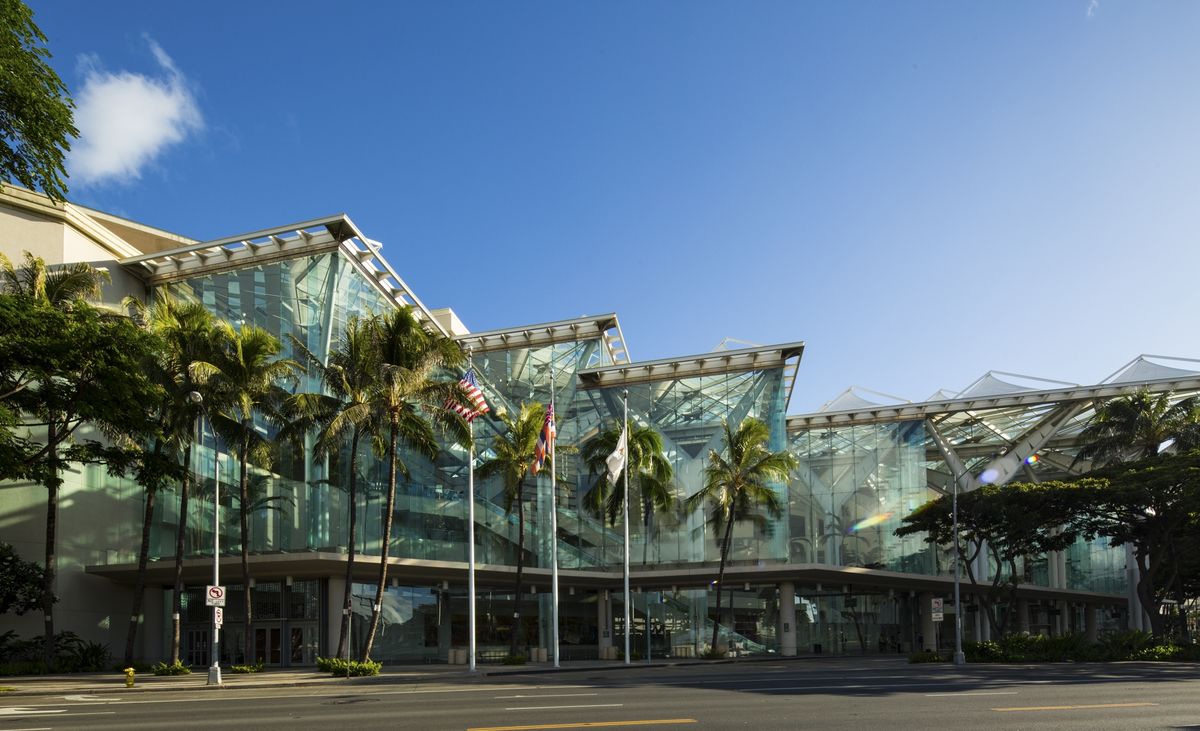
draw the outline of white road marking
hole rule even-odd
[[[16,729],[5,729],[0,731],[52,731],[51,727],[36,727],[38,728]]]
[[[1014,695],[1019,693],[1016,691],[978,692],[963,691],[965,692],[935,693],[931,693],[923,694],[927,697],[943,697],[966,696],[984,696],[1007,695]]]
[[[519,695],[497,696],[494,699],[508,699],[531,698],[571,697],[590,696],[595,696],[599,693],[576,693],[572,694],[555,694],[533,695]]]
[[[65,713],[67,709],[39,710],[37,708],[23,707],[13,707],[9,708],[0,708],[0,716],[15,716],[38,715],[47,715],[59,713]]]
[[[614,704],[600,704],[578,705],[545,706],[525,707],[512,707],[504,709],[508,711],[549,710],[558,709],[571,709],[586,708],[609,707],[620,707],[625,704],[616,703]]]
[[[66,700],[80,702],[116,702],[122,700],[120,697],[106,697],[80,694],[78,695],[72,695],[62,696]]]

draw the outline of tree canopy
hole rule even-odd
[[[49,64],[50,53],[45,46],[46,38],[34,21],[32,10],[19,0],[0,0],[0,82],[0,173],[0,178],[43,192],[55,200],[65,200],[66,191],[64,159],[72,138],[78,136],[73,117],[73,104],[64,83]]]
[[[996,635],[1001,637],[1006,630],[1008,614],[998,616],[995,607],[1002,602],[1013,603],[1018,586],[1027,580],[1019,562],[1052,551],[1063,550],[1074,542],[1077,535],[1072,528],[1072,502],[1062,484],[1048,482],[1031,484],[984,485],[973,491],[960,493],[958,497],[959,544],[956,553],[971,584],[981,590],[976,594]],[[921,506],[903,519],[903,525],[894,532],[899,536],[924,534],[926,542],[954,547],[952,495],[944,495]],[[987,569],[982,573],[977,561],[982,555]]]

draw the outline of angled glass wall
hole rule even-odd
[[[315,357],[324,358],[332,345],[336,345],[350,316],[383,312],[393,305],[339,252],[330,252],[199,276],[164,285],[176,297],[203,303],[213,314],[237,327],[247,324],[257,325],[279,338],[283,346],[282,356],[305,361],[292,340],[300,341]],[[349,507],[343,487],[348,455],[337,455],[314,462],[310,442],[301,450],[279,442],[270,465],[252,465],[250,472],[250,549],[255,552],[338,550],[346,544],[345,516]],[[190,555],[211,555],[213,495],[217,455],[220,459],[220,489],[222,508],[222,551],[239,551],[237,461],[206,426],[200,446],[194,450],[194,471],[201,476],[189,500],[185,551]],[[173,555],[180,500],[174,492],[161,501],[153,538],[157,555]],[[295,387],[297,391],[319,391],[320,382],[304,373]],[[254,426],[265,436],[273,439],[278,429],[260,418]],[[362,460],[369,475],[381,475],[381,467],[366,453]]]
[[[771,431],[770,448],[781,451],[786,445],[784,416],[786,391],[781,367],[656,381],[587,390],[606,417],[602,430],[620,426],[624,391],[628,391],[630,421],[635,425],[650,426],[662,436],[667,457],[672,466],[675,503],[667,512],[647,510],[634,480],[630,485],[630,568],[652,568],[662,564],[694,564],[720,561],[719,543],[702,510],[686,511],[684,501],[701,490],[710,451],[724,449],[724,421],[736,425],[749,416],[765,421]],[[786,515],[773,519],[764,513],[762,522],[746,521],[735,524],[729,558],[730,565],[786,561],[788,540]],[[786,505],[788,485],[781,484],[774,486]],[[593,484],[601,477],[588,475]],[[621,530],[619,522],[613,529]]]
[[[789,517],[789,558],[791,562],[861,567],[920,574],[944,573],[950,565],[920,536],[897,537],[893,534],[906,514],[939,495],[928,486],[926,475],[926,437],[923,420],[805,430],[790,434],[789,447],[799,462],[790,490]]]

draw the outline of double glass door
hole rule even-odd
[[[270,666],[299,666],[315,664],[318,649],[319,637],[317,624],[307,622],[287,622],[264,626],[257,626],[254,631],[254,658],[263,660],[264,664]]]

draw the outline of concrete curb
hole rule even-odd
[[[480,668],[473,675],[463,665],[444,672],[384,672],[380,675],[348,678],[311,673],[274,674],[269,671],[260,677],[241,675],[225,675],[223,686],[209,686],[204,683],[203,673],[172,677],[144,676],[134,688],[124,688],[122,675],[94,674],[89,677],[18,676],[0,679],[0,686],[13,687],[17,690],[0,693],[0,700],[20,697],[114,693],[136,693],[178,691],[220,691],[246,689],[316,687],[331,685],[397,685],[442,682],[452,683],[477,682],[486,678],[580,673],[617,672],[653,668],[681,668],[744,664],[815,661],[828,661],[836,657],[815,656],[732,658],[707,660],[699,659],[634,663],[626,665],[617,661],[608,661],[603,664],[560,667],[503,667],[491,669]]]

